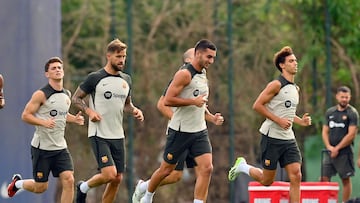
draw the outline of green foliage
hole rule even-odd
[[[360,28],[359,24],[360,15],[359,11],[360,7],[360,3],[355,0],[348,0],[346,1],[331,1],[330,8],[332,19],[333,26],[332,27],[332,35],[336,38],[338,38],[338,41],[345,47],[347,47],[347,52],[351,58],[359,60],[360,55],[360,46],[353,46],[360,43],[360,38],[355,36],[359,36],[360,32]]]
[[[321,131],[320,134],[318,134],[312,135],[306,138],[306,143],[305,147],[306,147],[304,151],[305,152],[304,156],[307,157],[320,157],[321,153],[321,150],[324,149],[324,146],[321,135]]]
[[[351,81],[351,73],[350,73],[348,68],[341,67],[337,69],[334,75],[335,80],[339,81],[340,84],[346,85],[350,85]]]

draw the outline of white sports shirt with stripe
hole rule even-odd
[[[90,94],[89,107],[97,112],[101,115],[102,119],[97,122],[93,122],[89,120],[88,135],[90,137],[95,135],[102,138],[107,139],[119,139],[124,138],[123,119],[123,112],[126,100],[129,95],[130,97],[131,84],[131,80],[130,76],[122,72],[117,75],[112,75],[108,73],[103,69],[89,74],[83,83],[80,84],[80,87],[85,93]]]

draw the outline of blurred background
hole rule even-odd
[[[127,0],[14,0],[0,2],[0,72],[5,78],[4,92],[6,99],[6,107],[0,110],[0,125],[2,142],[0,142],[0,176],[1,192],[0,202],[59,202],[59,186],[56,179],[50,178],[50,189],[40,196],[23,191],[11,199],[7,199],[6,188],[14,173],[20,173],[26,178],[30,178],[32,172],[30,152],[30,143],[34,128],[21,121],[21,112],[33,92],[45,84],[44,64],[50,56],[59,56],[64,60],[65,74],[65,87],[73,92],[88,73],[102,68],[105,63],[105,47],[113,38],[118,38],[128,45],[127,67],[125,72],[131,74],[133,81],[133,103],[143,110],[146,122],[140,123],[129,117],[125,118],[127,141],[127,172],[118,194],[116,202],[129,202],[137,179],[148,179],[160,163],[165,140],[166,119],[162,117],[156,108],[157,101],[171,77],[182,63],[182,53],[202,38],[208,38],[218,46],[217,59],[208,72],[210,84],[209,111],[222,112],[226,122],[220,127],[208,124],[213,150],[214,169],[207,203],[239,203],[248,201],[247,185],[250,178],[241,176],[231,185],[227,179],[227,172],[237,156],[245,156],[249,163],[256,164],[259,158],[259,128],[263,118],[250,109],[257,96],[267,83],[280,74],[272,62],[273,54],[287,44],[292,47],[298,59],[299,67],[295,81],[300,87],[300,102],[298,115],[308,112],[312,115],[313,125],[307,128],[296,126],[294,128],[303,157],[303,181],[318,181],[320,174],[320,157],[323,146],[321,139],[321,127],[325,110],[335,104],[334,96],[336,88],[341,85],[348,85],[352,90],[352,105],[359,108],[360,100],[360,2],[356,0],[333,1],[329,0],[277,0],[254,0],[184,0],[180,1],[168,0],[137,1]],[[66,138],[74,160],[76,181],[89,178],[98,171],[87,137],[87,128],[69,124],[66,131]],[[176,184],[159,188],[153,202],[183,203],[192,202],[195,177],[193,169],[185,170],[183,180]],[[89,191],[88,202],[100,202],[104,186]],[[353,197],[360,197],[360,174],[358,167],[353,180]],[[354,147],[356,159],[359,139],[358,135]],[[281,171],[279,171],[279,180],[285,180]],[[71,113],[78,111],[72,108]]]

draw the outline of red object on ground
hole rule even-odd
[[[289,203],[289,183],[281,181],[276,181],[270,186],[264,186],[257,182],[253,181],[248,183],[249,199],[249,203]],[[337,182],[302,182],[300,187],[301,193],[301,203],[337,203],[338,197],[339,186]]]

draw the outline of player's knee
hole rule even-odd
[[[115,168],[107,168],[101,171],[101,175],[103,179],[104,182],[109,182],[116,181],[117,178],[119,178],[116,170]]]
[[[117,184],[118,186],[121,182],[123,178],[123,175],[121,174],[117,174],[111,181],[112,184]]]
[[[116,174],[112,173],[103,173],[102,175],[104,182],[111,182],[115,180],[116,178]]]
[[[296,178],[300,183],[302,179],[302,174],[300,170],[296,175]]]
[[[63,185],[68,187],[69,186],[74,185],[75,180],[74,182],[74,177],[71,173],[71,175],[68,175],[62,179],[62,181]]]
[[[174,170],[174,168],[170,165],[164,165],[160,166],[160,167],[158,171],[159,174],[163,177],[169,176]]]
[[[299,170],[294,172],[290,174],[289,173],[289,178],[291,182],[301,182],[302,176],[301,170]]]
[[[209,176],[212,174],[213,170],[213,166],[214,165],[211,164],[207,165],[201,168],[200,173],[204,175]]]

